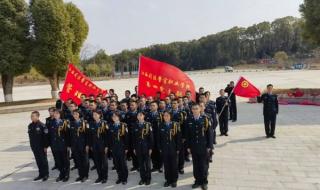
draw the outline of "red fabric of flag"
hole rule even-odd
[[[155,96],[157,92],[161,92],[161,98],[163,99],[171,93],[175,93],[174,94],[179,97],[185,95],[186,91],[190,91],[192,95],[192,99],[195,100],[195,87],[193,82],[184,72],[177,68],[169,64],[155,60],[140,55],[139,75],[138,88],[138,94],[140,97],[143,93],[147,96]]]
[[[234,88],[233,93],[238,96],[249,98],[253,98],[259,96],[261,94],[259,89],[257,88],[251,83],[243,77],[241,77],[238,82]]]
[[[67,101],[68,99],[72,99],[75,103],[79,105],[81,102],[81,95],[84,94],[87,96],[92,95],[98,96],[96,95],[100,94],[106,95],[108,91],[104,90],[103,90],[98,87],[86,76],[78,69],[72,64],[69,64],[63,89],[61,93],[61,98],[63,101]]]

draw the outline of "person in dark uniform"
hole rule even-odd
[[[171,185],[173,188],[177,186],[178,174],[178,155],[180,150],[181,142],[181,137],[180,124],[171,120],[171,114],[169,111],[165,111],[163,114],[164,121],[161,124],[159,131],[158,146],[160,148],[161,154],[163,158],[165,174],[165,178],[166,182],[164,183],[164,187],[167,187]]]
[[[157,142],[158,134],[160,125],[162,121],[162,113],[159,113],[158,110],[158,106],[156,101],[152,101],[150,105],[150,112],[146,113],[146,118],[145,120],[150,123],[151,123],[153,131],[152,130],[153,133],[154,141]],[[163,163],[162,158],[160,152],[160,148],[159,148],[157,143],[154,143],[154,146],[152,152],[151,158],[153,167],[151,171],[152,172],[159,171],[157,172],[161,173],[163,172],[162,169]]]
[[[89,138],[89,130],[87,122],[80,118],[80,110],[74,110],[73,113],[73,118],[74,118],[70,123],[71,148],[74,158],[75,164],[77,165],[79,177],[75,180],[78,182],[79,181],[84,182],[88,179],[89,167]]]
[[[230,100],[229,110],[230,114],[230,121],[231,119],[233,123],[234,122],[237,120],[237,111],[236,100],[236,96],[233,92],[234,86],[234,81],[231,81],[227,87],[226,87],[224,91],[227,93]]]
[[[200,115],[200,108],[198,104],[192,104],[192,115],[187,121],[187,132],[188,152],[192,154],[193,170],[193,174],[196,182],[192,186],[192,188],[197,188],[201,186],[202,189],[205,190],[207,189],[208,180],[207,179],[208,175],[209,161],[208,162],[210,151],[213,147],[212,135],[213,135],[210,124],[209,118],[204,115]]]
[[[204,110],[203,110],[205,115],[209,118],[211,124],[211,128],[210,128],[213,132],[213,144],[217,144],[216,139],[216,128],[218,124],[217,120],[216,107],[216,102],[212,101],[213,100],[207,99],[210,97],[207,97],[205,93],[199,95],[199,102],[204,104]],[[210,155],[209,162],[212,162],[212,158],[214,151],[213,153],[213,148],[210,152]]]
[[[46,122],[45,124],[48,130],[50,130],[53,124],[54,119],[55,121],[54,116],[54,112],[56,108],[55,107],[51,107],[48,109],[49,115],[50,116],[46,118]],[[55,152],[52,152],[54,160],[54,165],[51,170],[53,170],[57,169],[57,167],[56,163],[57,163],[55,154],[53,153]],[[49,145],[50,147],[50,142]]]
[[[126,123],[120,122],[120,118],[121,116],[119,112],[115,112],[112,117],[113,123],[110,124],[108,142],[109,140],[109,145],[110,149],[112,152],[114,165],[118,175],[118,180],[117,178],[116,184],[118,184],[122,183],[123,185],[127,184],[128,173],[128,169],[126,159],[126,155],[128,151],[128,131]]]
[[[224,136],[222,135],[228,136],[228,116],[229,112],[228,110],[229,106],[229,101],[228,97],[225,96],[225,92],[222,88],[219,92],[220,96],[216,100],[217,111],[219,120],[220,134],[221,132],[220,136]]]
[[[61,117],[61,111],[57,110],[55,110],[54,115],[55,121],[54,119],[52,127],[49,131],[50,141],[51,148],[54,153],[56,156],[57,166],[60,173],[58,179],[57,177],[56,182],[62,181],[65,182],[69,180],[70,166],[69,156],[70,152],[70,139],[69,122],[66,120],[62,120]]]
[[[42,179],[42,181],[46,181],[49,177],[49,173],[47,155],[47,148],[49,144],[48,140],[48,129],[39,119],[40,115],[38,111],[35,111],[31,113],[31,122],[28,127],[28,132],[30,144],[30,146],[34,155],[39,172],[38,178],[37,176],[33,181],[37,181]]]
[[[172,108],[170,111],[172,116],[171,120],[177,123],[180,130],[181,135],[180,136],[182,142],[184,143],[185,141],[185,136],[183,135],[185,130],[184,131],[184,126],[186,118],[186,113],[182,110],[179,109],[179,108],[178,100],[176,99],[173,100],[172,101]],[[185,153],[185,149],[183,145],[179,146],[180,149],[177,151],[179,152],[178,157],[178,170],[180,174],[184,174]]]
[[[147,122],[146,123],[144,119],[145,117],[145,113],[141,112],[139,112],[137,116],[138,120],[138,121],[135,126],[133,132],[133,142],[134,152],[136,155],[138,159],[139,163],[139,170],[141,179],[139,183],[139,185],[150,185],[151,179],[151,164],[150,157],[152,153],[153,144],[154,144],[153,134],[152,130],[151,123]]]
[[[55,108],[61,111],[64,109],[64,104],[62,100],[61,99],[61,92],[58,93],[59,98],[60,99],[56,100]]]
[[[107,142],[108,130],[109,130],[106,121],[105,121],[101,119],[102,115],[101,111],[93,111],[93,117],[94,121],[89,124],[89,145],[93,152],[93,155],[98,175],[98,179],[94,182],[97,183],[106,183],[108,178],[108,166],[107,155],[106,155],[108,151],[108,140]]]
[[[130,171],[134,171],[138,169],[139,168],[139,164],[138,160],[136,156],[133,152],[134,147],[133,146],[133,134],[134,128],[137,122],[137,102],[132,100],[130,102],[130,108],[125,117],[125,123],[126,123],[128,127],[129,137],[129,148],[128,150],[127,159],[130,160],[132,159],[132,163],[133,167]]]
[[[264,121],[266,137],[269,138],[276,138],[275,135],[276,121],[276,117],[279,112],[279,107],[278,102],[277,95],[276,95],[272,93],[273,89],[273,85],[272,84],[268,84],[267,87],[267,93],[261,94],[263,95],[257,98],[257,99],[259,103],[263,102],[263,109]]]

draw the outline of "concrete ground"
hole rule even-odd
[[[277,120],[276,139],[265,139],[262,112],[262,105],[244,103],[242,98],[238,104],[238,121],[230,124],[229,137],[217,137],[218,144],[215,149],[214,162],[210,165],[209,184],[209,189],[221,190],[226,189],[238,190],[247,189],[253,190],[260,189],[285,189],[320,190],[320,107],[291,105],[280,106],[280,113]],[[66,183],[56,183],[57,171],[50,171],[50,179],[46,182],[32,182],[33,178],[37,176],[37,170],[29,144],[27,133],[27,125],[29,121],[30,112],[9,114],[0,114],[0,190],[22,189],[26,190],[55,189],[153,189],[162,188],[164,181],[164,174],[152,173],[152,184],[147,187],[137,185],[139,180],[138,173],[130,173],[127,186],[115,185],[116,177],[116,172],[109,170],[109,180],[105,185],[94,185],[93,182],[97,176],[95,171],[90,172],[90,180],[83,184],[73,182],[77,176],[76,170],[71,172],[71,179]],[[204,73],[200,74],[194,74],[197,86],[203,86],[215,92],[230,80],[236,80],[239,75],[243,75],[261,88],[268,83],[274,83],[277,88],[296,87],[307,87],[316,88],[320,87],[319,71],[278,71],[280,72],[250,73],[239,73],[227,74],[218,76]],[[187,163],[184,175],[179,176],[178,189],[190,189],[193,182],[192,165]],[[109,88],[114,87],[120,91],[136,83],[134,79],[116,81],[104,82]],[[33,97],[27,94],[39,88],[35,87],[24,87],[24,91],[17,94],[17,98],[26,99]],[[47,92],[38,92],[34,96],[45,98]],[[42,120],[48,115],[45,110],[40,112]],[[52,156],[49,150],[49,166],[52,167]],[[112,165],[112,161],[109,161],[109,169]]]

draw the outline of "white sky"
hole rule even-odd
[[[83,12],[90,28],[89,35],[86,43],[96,47],[105,49],[108,54],[117,53],[125,49],[139,48],[151,45],[157,43],[166,43],[176,41],[187,41],[228,29],[234,26],[247,26],[264,21],[271,21],[277,18],[288,16],[300,17],[299,6],[304,0],[65,0],[74,2]]]

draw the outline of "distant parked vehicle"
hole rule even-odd
[[[225,66],[225,72],[233,72],[233,68],[230,66]]]
[[[299,70],[300,70],[305,68],[305,64],[301,63],[296,63],[298,64],[294,64],[292,67],[292,69]]]

